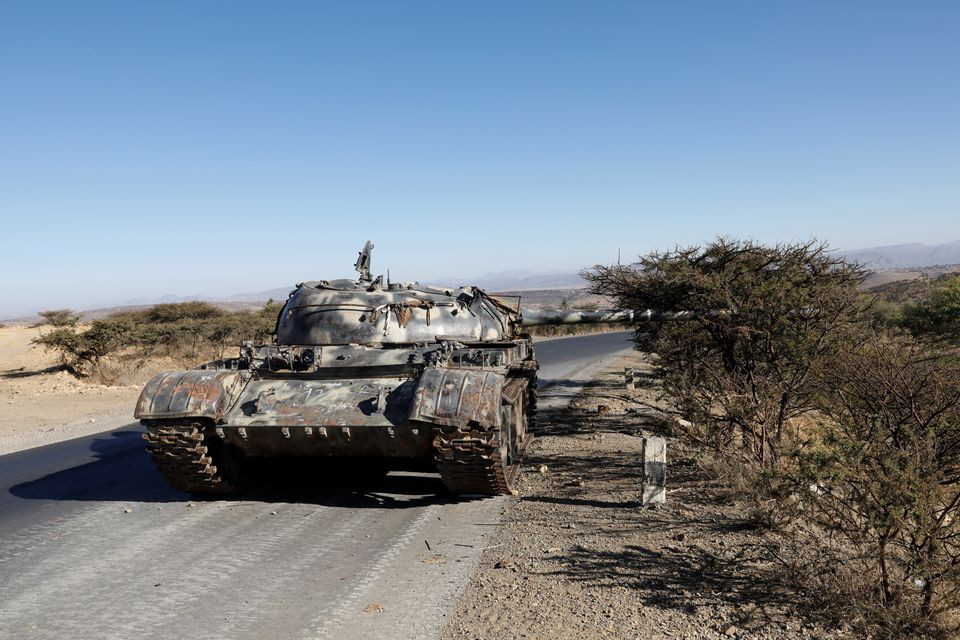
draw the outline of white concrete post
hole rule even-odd
[[[633,368],[625,368],[624,372],[626,388],[629,390],[635,390],[634,376],[634,372]]]
[[[643,437],[642,444],[643,476],[641,483],[641,505],[664,503],[666,499],[666,439],[661,437]]]

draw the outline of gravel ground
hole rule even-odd
[[[0,327],[0,455],[98,432],[133,422],[133,411],[142,383],[108,386],[78,380],[64,371],[56,371],[57,357],[31,342],[51,327],[13,327]]]
[[[540,435],[527,457],[520,496],[507,505],[502,528],[483,555],[477,573],[456,606],[442,637],[448,639],[549,638],[555,640],[594,638],[658,639],[663,638],[846,638],[840,631],[823,629],[799,609],[797,595],[779,579],[777,569],[762,551],[764,536],[743,516],[745,509],[695,463],[693,455],[671,440],[668,444],[668,503],[654,508],[639,505],[641,435],[658,432],[656,391],[648,375],[635,391],[628,392],[623,385],[623,366],[650,371],[644,356],[634,352],[585,389],[568,411],[540,417]]]

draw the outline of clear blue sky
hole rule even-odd
[[[727,234],[770,241],[818,237],[844,249],[916,241],[934,243],[960,239],[960,2],[475,2],[274,2],[31,2],[0,2],[0,211],[5,267],[0,283],[0,316],[55,306],[81,306],[169,294],[232,294],[282,286],[306,279],[350,276],[357,248],[368,238],[375,240],[374,271],[390,269],[395,279],[459,279],[509,269],[565,271],[641,253]]]

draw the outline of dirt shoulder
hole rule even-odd
[[[80,381],[64,371],[56,371],[57,359],[39,346],[31,344],[31,340],[47,328],[17,326],[0,328],[0,455],[7,453],[101,431],[133,421],[133,408],[141,386],[137,384],[117,386],[100,385]]]
[[[668,502],[655,509],[639,505],[641,436],[661,431],[655,390],[648,375],[636,391],[627,392],[623,382],[623,366],[649,373],[650,367],[642,354],[633,353],[585,388],[568,410],[541,418],[540,434],[527,460],[519,498],[508,502],[499,534],[491,540],[478,570],[450,616],[442,637],[446,640],[532,638],[559,640],[593,638],[653,639],[668,638],[838,638],[844,635],[823,629],[796,608],[797,596],[778,579],[778,572],[762,549],[763,537],[744,516],[745,507],[698,466],[691,452],[668,440]]]

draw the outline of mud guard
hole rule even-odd
[[[245,383],[244,375],[234,371],[187,370],[161,373],[153,377],[146,385],[140,395],[136,407],[134,417],[138,419],[159,419],[189,417],[208,418],[217,421],[224,415],[239,395]]]
[[[505,377],[497,373],[460,369],[426,368],[418,381],[414,392],[409,417],[413,420],[460,428],[474,422],[485,427],[500,427],[500,409],[502,393]]]

